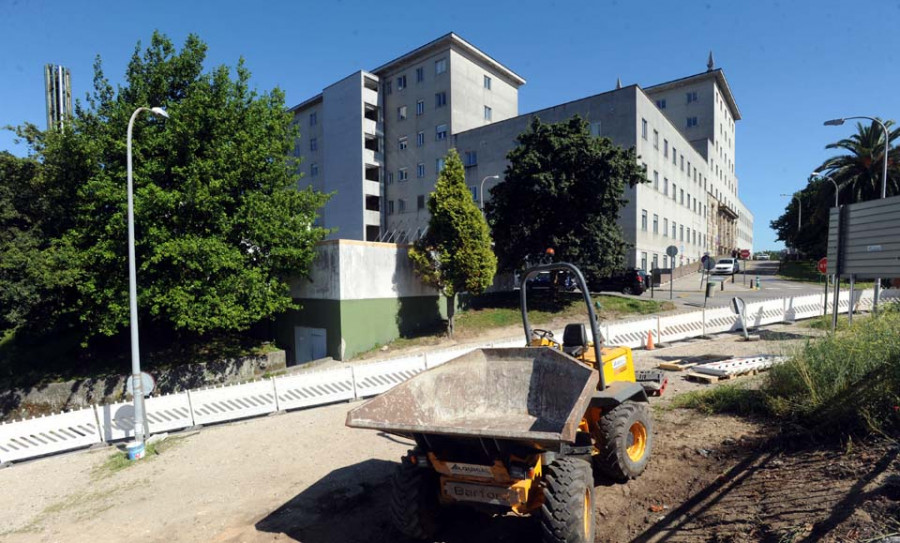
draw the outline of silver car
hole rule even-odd
[[[730,275],[739,272],[739,263],[737,259],[733,258],[721,258],[716,263],[715,267],[711,271],[712,274],[723,275]]]

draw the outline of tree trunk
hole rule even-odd
[[[451,296],[447,296],[447,305],[448,325],[447,330],[448,336],[451,340],[453,338],[454,330],[455,308],[455,300],[456,296],[455,294]]]

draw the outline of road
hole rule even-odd
[[[729,276],[725,276],[724,291],[720,285],[716,285],[712,297],[706,300],[706,307],[715,307],[728,305],[732,297],[740,297],[746,302],[750,302],[774,298],[823,293],[825,284],[820,285],[786,280],[776,277],[779,262],[765,261],[748,261],[746,276],[743,272],[735,275],[733,279]],[[696,273],[674,280],[672,301],[685,308],[704,307],[705,283],[701,288],[701,275]],[[652,294],[656,300],[670,300],[670,288],[666,285]],[[750,288],[758,276],[761,288],[757,290]],[[639,298],[648,300],[652,293],[646,292]],[[720,277],[712,276],[715,282]]]

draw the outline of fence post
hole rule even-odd
[[[275,376],[270,378],[274,393],[276,412],[282,411],[279,402],[278,389]]]

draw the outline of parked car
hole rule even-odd
[[[769,260],[770,258],[768,253],[757,253],[755,256],[755,260]]]
[[[604,291],[614,291],[626,294],[640,295],[649,287],[649,277],[646,271],[638,268],[631,268],[624,271],[605,278],[591,280],[588,285],[591,291],[595,292]]]
[[[722,275],[730,275],[739,272],[739,261],[734,258],[721,258],[716,263],[715,267],[711,270],[711,274]]]

